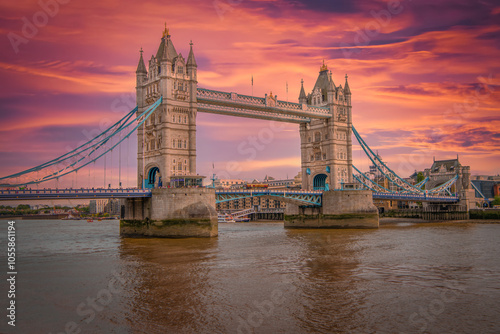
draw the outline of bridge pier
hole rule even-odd
[[[372,192],[367,190],[344,190],[342,191],[327,191],[323,193],[322,203],[322,207],[305,207],[287,203],[284,218],[284,224],[285,228],[379,228],[379,220],[378,209],[373,205]]]
[[[463,189],[459,194],[460,199],[458,203],[438,203],[426,202],[423,207],[422,218],[426,220],[432,220],[436,221],[447,220],[469,220],[469,211],[471,208],[475,208],[475,191],[472,189]]]
[[[218,235],[218,224],[217,213],[215,209],[215,190],[208,188],[168,188],[166,189],[152,189],[152,198],[136,198],[123,200],[124,214],[120,222],[120,235],[126,237],[168,237],[172,238],[193,237],[214,237]]]

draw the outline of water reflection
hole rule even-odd
[[[149,333],[170,332],[174,333],[189,332],[195,333],[197,328],[206,326],[206,312],[202,312],[210,301],[207,294],[211,284],[208,278],[210,267],[206,264],[213,259],[218,243],[218,239],[137,239],[123,238],[119,249],[121,258],[126,265],[123,272],[127,282],[127,304],[124,311],[128,313],[127,319],[129,327],[136,331]]]
[[[236,224],[220,226],[221,232],[218,239],[123,239],[120,248],[121,258],[129,264],[124,274],[128,276],[130,297],[129,325],[136,330],[159,332],[163,329],[177,333],[192,332],[270,332],[330,332],[345,327],[345,321],[356,318],[364,302],[362,280],[354,275],[360,263],[358,256],[363,247],[356,240],[370,231],[320,230],[283,230],[283,224]],[[136,325],[141,318],[141,326]]]
[[[357,242],[364,235],[374,233],[370,230],[287,230],[288,237],[301,247],[304,264],[300,270],[296,305],[302,305],[302,311],[299,318],[302,332],[327,333],[356,330],[356,326],[346,328],[346,324],[357,324],[356,319],[361,318],[360,311],[365,303],[365,295],[363,291],[363,280],[355,275],[361,262],[359,257],[364,247]]]

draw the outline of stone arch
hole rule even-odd
[[[150,165],[146,168],[146,172],[144,182],[144,188],[154,188],[162,186],[162,180],[161,178],[162,174],[159,167],[156,165]]]
[[[313,189],[316,190],[325,190],[326,185],[327,175],[322,173],[314,176],[313,181]]]

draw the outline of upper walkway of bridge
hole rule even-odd
[[[326,119],[331,117],[330,108],[289,102],[279,100],[274,96],[270,95],[263,98],[239,94],[232,92],[223,92],[201,88],[197,88],[197,110],[200,112],[214,113],[226,115],[246,117],[295,123],[310,122],[311,118],[318,119]]]

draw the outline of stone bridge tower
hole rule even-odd
[[[351,135],[352,129],[351,94],[346,75],[344,87],[335,85],[332,78],[332,74],[324,63],[320,69],[318,78],[311,93],[306,95],[302,84],[299,99],[299,103],[329,108],[332,118],[324,120],[313,119],[310,123],[304,123],[300,125],[302,173],[302,187],[307,190],[320,189],[340,189],[343,183],[352,183],[352,142]]]
[[[197,83],[197,67],[191,42],[187,61],[182,55],[177,53],[172,41],[169,30],[165,27],[156,55],[152,55],[148,62],[147,70],[143,57],[142,48],[136,74],[136,96],[138,108],[138,115],[143,112],[161,96],[163,96],[163,102],[143,125],[138,128],[138,186],[148,188],[169,184],[171,176],[185,176],[196,175],[196,123],[197,105],[196,101]]]

